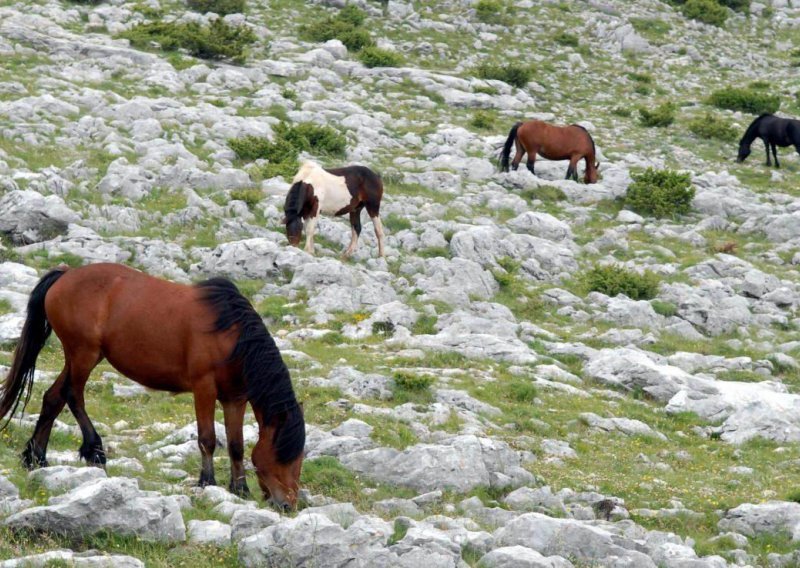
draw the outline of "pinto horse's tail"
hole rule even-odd
[[[8,416],[6,422],[0,427],[0,431],[5,429],[22,401],[22,411],[26,407],[31,395],[36,361],[39,354],[52,331],[46,315],[44,306],[45,298],[51,286],[66,272],[67,268],[59,267],[47,273],[36,285],[30,296],[27,309],[27,315],[23,328],[21,337],[16,347],[12,365],[8,375],[0,391],[0,420]]]
[[[518,121],[511,129],[507,139],[503,146],[502,150],[499,156],[499,167],[501,171],[505,172],[509,171],[510,156],[511,148],[517,137],[517,132],[519,128],[523,123]]]

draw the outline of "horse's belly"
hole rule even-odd
[[[324,214],[333,215],[350,205],[351,200],[351,196],[343,181],[341,187],[335,187],[327,188],[319,202],[319,210]]]

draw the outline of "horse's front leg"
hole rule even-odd
[[[243,429],[243,423],[247,400],[222,402],[224,416],[229,456],[231,464],[231,475],[229,488],[230,492],[241,497],[248,497],[250,493],[246,480],[246,475],[243,460],[244,452]]]
[[[773,142],[772,147],[772,151],[776,168],[780,168],[780,167],[777,155],[777,146]]]
[[[43,397],[42,408],[33,433],[20,457],[25,467],[31,469],[38,467],[45,467],[49,465],[46,458],[46,452],[53,423],[62,410],[66,403],[65,392],[69,374],[66,364],[57,379],[46,392]]]
[[[578,179],[577,174],[577,158],[572,157],[570,160],[565,179],[572,179],[577,182]]]
[[[535,175],[535,168],[536,152],[530,152],[528,155],[528,159],[526,163],[526,166],[529,171],[534,175]]]
[[[197,423],[198,443],[202,460],[201,470],[198,484],[201,488],[210,485],[216,485],[213,462],[213,456],[216,444],[216,438],[214,420],[214,413],[217,394],[213,378],[198,381],[194,389],[194,400]]]
[[[312,217],[307,221],[306,228],[306,238],[305,251],[310,254],[314,256],[314,239],[318,217]]]

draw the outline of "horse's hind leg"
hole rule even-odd
[[[766,150],[766,164],[767,166],[771,166],[770,148],[770,144],[768,143],[766,139],[764,139],[765,146]]]
[[[43,397],[42,408],[33,433],[21,455],[22,462],[27,469],[32,469],[38,467],[48,467],[46,452],[53,423],[62,410],[66,403],[66,398],[65,394],[66,384],[69,380],[68,365],[67,363],[57,379],[46,392]]]
[[[212,377],[210,380],[198,382],[194,392],[194,401],[196,413],[198,437],[198,445],[201,453],[202,463],[198,486],[216,485],[213,463],[213,456],[216,444],[216,437],[214,419],[214,413],[217,394]]]
[[[360,218],[363,207],[363,204],[358,206],[352,211],[349,213],[349,217],[351,226],[351,240],[349,245],[342,255],[348,257],[355,252],[362,227]]]
[[[246,406],[246,401],[230,401],[222,403],[228,447],[228,451],[231,464],[230,492],[241,497],[249,496],[250,492],[247,484],[243,458],[244,454],[243,423]]]
[[[368,201],[366,204],[367,212],[371,219],[376,237],[378,242],[378,251],[379,257],[385,257],[384,242],[384,232],[382,222],[379,215],[380,207],[380,202]]]
[[[69,358],[69,381],[65,386],[66,401],[82,432],[83,442],[79,451],[80,457],[90,464],[105,468],[106,457],[101,438],[94,427],[85,410],[84,393],[86,383],[93,369],[102,359],[99,351],[85,351]]]
[[[512,170],[516,171],[518,168],[524,154],[525,154],[525,150],[520,142],[518,136],[515,140],[515,155],[513,159],[511,164]]]

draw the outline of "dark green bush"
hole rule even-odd
[[[476,74],[479,78],[503,81],[511,85],[521,88],[526,86],[533,76],[533,69],[530,67],[516,64],[498,65],[487,63],[482,63],[476,70]]]
[[[644,173],[634,176],[634,182],[629,185],[624,203],[633,210],[642,214],[651,215],[658,217],[669,217],[687,213],[690,209],[695,192],[688,173],[680,173],[670,170],[656,170],[649,167]]]
[[[323,42],[338,38],[350,51],[357,51],[375,44],[368,30],[362,27],[366,17],[365,13],[354,5],[347,5],[339,11],[336,15],[300,28],[300,34],[303,39],[316,42]]]
[[[727,9],[719,4],[716,0],[687,0],[683,6],[682,11],[685,17],[716,26],[723,26],[727,18],[728,14]]]
[[[560,31],[554,36],[553,40],[560,45],[574,47],[578,47],[579,43],[579,39],[577,35],[564,31]]]
[[[507,8],[505,4],[499,0],[479,0],[479,2],[475,5],[476,17],[480,22],[494,24],[503,23],[506,19]]]
[[[229,140],[228,144],[240,160],[249,161],[260,159],[269,161],[259,167],[260,175],[265,178],[280,176],[291,178],[298,169],[298,154],[302,151],[331,156],[342,156],[346,148],[346,140],[344,136],[331,127],[321,126],[311,123],[302,123],[292,126],[280,122],[274,129],[274,137],[272,141],[262,137],[248,136]]]
[[[237,13],[244,13],[246,9],[246,0],[187,0],[188,7],[192,10],[203,14],[210,12],[218,14],[222,16]]]
[[[713,92],[709,98],[708,103],[719,108],[750,113],[753,114],[772,113],[777,112],[780,106],[780,100],[779,96],[766,93],[750,88],[742,88],[729,87]]]
[[[652,110],[644,108],[639,109],[640,119],[640,124],[647,127],[666,127],[672,124],[675,119],[676,108],[674,104],[670,103],[664,103]]]
[[[642,274],[628,269],[620,265],[596,265],[585,273],[582,278],[584,285],[588,291],[596,291],[613,297],[621,293],[634,300],[652,299],[658,293],[659,279],[658,275],[646,269]]]
[[[420,375],[408,372],[400,371],[394,372],[394,381],[397,388],[407,391],[425,391],[430,389],[434,382],[434,377],[427,375]]]
[[[735,141],[738,137],[738,133],[735,127],[725,119],[715,115],[710,112],[706,112],[704,116],[694,118],[690,121],[688,126],[690,131],[697,136],[704,139],[715,139],[728,142]]]
[[[358,57],[361,62],[367,67],[371,68],[378,67],[398,67],[402,65],[403,61],[402,55],[397,52],[372,46],[373,47],[366,47],[359,52]]]
[[[489,111],[483,110],[479,110],[474,113],[472,118],[470,121],[470,125],[475,128],[482,130],[489,130],[495,128],[496,119],[496,115]]]
[[[135,48],[150,48],[154,42],[166,51],[174,51],[180,48],[185,49],[193,56],[208,59],[231,59],[235,61],[244,60],[246,53],[246,46],[254,42],[256,38],[252,30],[246,26],[231,26],[219,18],[206,27],[195,22],[179,23],[162,21],[138,24],[134,27],[121,33],[119,37],[128,39]]]

